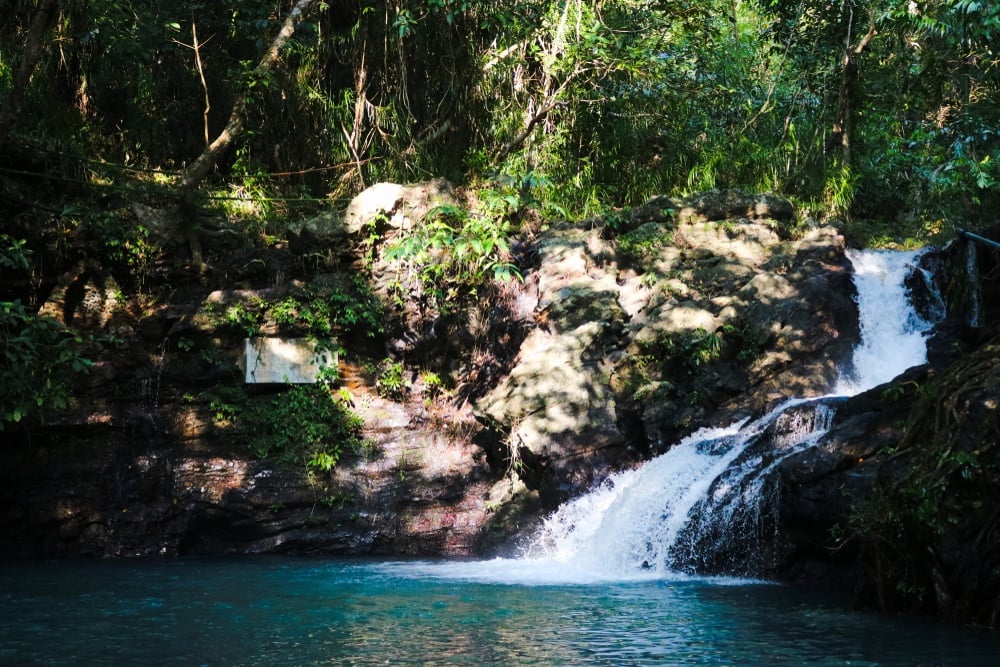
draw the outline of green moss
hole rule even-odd
[[[646,223],[631,231],[617,237],[616,242],[617,250],[627,261],[636,262],[642,262],[647,261],[673,242],[672,230],[666,225],[659,223]]]

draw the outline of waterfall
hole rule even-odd
[[[976,243],[970,238],[966,243],[966,273],[970,286],[968,323],[971,328],[978,328],[980,325],[980,278],[978,268],[978,260],[976,247]]]
[[[684,572],[719,573],[752,575],[758,566],[755,545],[767,539],[774,522],[768,523],[767,476],[788,456],[814,445],[830,427],[836,404],[849,396],[889,381],[908,368],[926,362],[926,337],[931,327],[910,308],[904,281],[918,257],[916,252],[862,251],[848,253],[855,269],[861,336],[850,366],[843,370],[835,395],[816,399],[790,399],[762,418],[720,429],[702,429],[637,469],[613,475],[593,491],[564,505],[549,517],[525,550],[525,558],[538,562],[554,562],[604,578],[646,576],[662,577]]]
[[[933,324],[921,318],[910,305],[904,281],[907,275],[913,270],[920,252],[872,251],[849,251],[848,256],[853,265],[861,332],[861,340],[854,353],[850,367],[844,370],[835,390],[838,395],[854,395],[890,380],[911,367],[926,362],[926,338]]]

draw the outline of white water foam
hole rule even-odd
[[[604,579],[641,577],[668,578],[676,575],[673,549],[680,533],[688,523],[692,509],[712,493],[730,514],[735,507],[754,501],[738,491],[746,479],[761,467],[761,459],[751,459],[738,466],[732,465],[760,435],[790,410],[814,402],[809,399],[790,399],[770,413],[751,423],[741,422],[724,429],[702,429],[639,468],[613,475],[599,488],[566,504],[547,519],[526,550],[526,557],[539,561],[550,560],[582,568]],[[767,468],[773,468],[783,458],[813,442],[829,427],[831,416],[826,404],[814,403],[812,419],[801,419],[802,411],[793,413],[778,439],[778,447],[784,450]]]
[[[857,299],[861,329],[861,343],[854,351],[852,369],[844,373],[835,390],[836,394],[849,396],[857,394],[891,380],[909,368],[924,363],[926,359],[926,339],[933,325],[919,316],[909,304],[904,282],[907,275],[914,267],[920,252],[874,251],[848,251],[855,270],[854,280],[858,293]]]
[[[673,543],[691,508],[706,495],[713,479],[722,473],[742,450],[737,435],[742,424],[736,424],[726,429],[702,429],[640,468],[611,476],[595,491],[568,503],[548,519],[526,552],[526,556],[543,556],[562,563],[573,563],[604,576],[619,576],[641,572],[661,576],[668,572],[666,548]]]
[[[603,568],[596,569],[580,562],[567,562],[545,557],[533,558],[523,557],[514,559],[508,558],[495,558],[490,560],[446,561],[401,561],[380,563],[370,566],[384,576],[394,576],[410,579],[441,580],[468,583],[529,586],[587,586],[601,584],[624,584],[650,582],[698,582],[724,586],[738,586],[770,583],[758,579],[730,576],[702,576],[670,571],[660,572],[639,569],[619,572]]]

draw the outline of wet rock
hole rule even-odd
[[[779,577],[854,591],[858,602],[887,610],[921,611],[943,618],[996,626],[1000,583],[996,570],[998,542],[994,499],[999,467],[997,405],[1000,400],[1000,374],[995,370],[998,348],[994,336],[956,360],[914,368],[892,382],[846,401],[818,448],[785,462],[781,469],[780,523],[776,542],[785,550],[778,562]]]
[[[831,417],[843,398],[821,398],[813,401],[788,407],[762,428],[754,425],[734,436],[720,438],[719,443],[711,445],[722,451],[734,446],[733,442],[745,442],[745,447],[713,482],[702,500],[695,505],[670,554],[673,566],[688,572],[703,574],[733,574],[750,577],[774,578],[777,558],[775,536],[778,529],[779,503],[783,490],[777,476],[771,472],[805,451],[812,451],[811,443],[829,427]]]
[[[887,403],[882,398],[883,388],[877,388],[848,399],[838,405],[830,430],[815,447],[790,457],[779,464],[774,506],[776,522],[771,555],[771,574],[777,578],[805,582],[824,587],[852,590],[858,573],[856,555],[849,544],[846,548],[835,539],[835,527],[846,525],[855,502],[869,496],[880,474],[878,462],[872,456],[898,442],[908,409],[905,402]]]

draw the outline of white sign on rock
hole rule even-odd
[[[321,370],[325,368],[336,368],[338,361],[336,353],[327,349],[318,350],[316,342],[306,339],[256,338],[246,338],[245,343],[245,383],[250,384],[311,384],[316,382]]]

